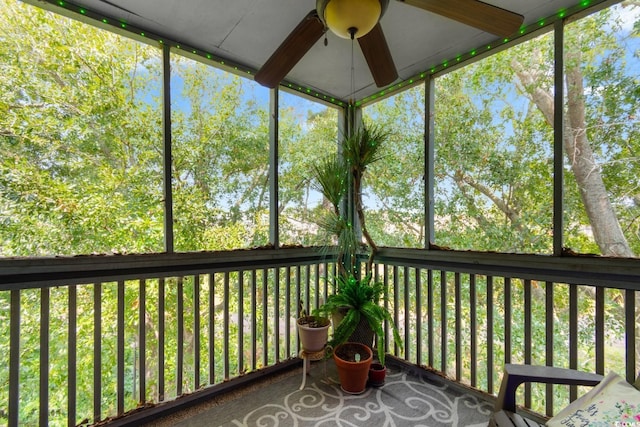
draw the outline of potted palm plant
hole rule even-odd
[[[372,280],[371,274],[374,257],[378,249],[367,229],[362,198],[362,185],[367,167],[383,158],[382,148],[389,135],[381,128],[374,126],[363,126],[341,142],[341,156],[335,155],[329,156],[314,167],[313,174],[320,190],[331,207],[318,224],[332,235],[338,249],[338,272],[335,278],[336,293],[328,297],[325,303],[317,311],[329,315],[341,314],[342,318],[338,322],[334,316],[334,328],[332,338],[329,343],[337,352],[339,345],[351,340],[356,329],[363,326],[369,330],[371,338],[364,339],[364,344],[371,346],[373,342],[373,336],[377,337],[377,360],[384,365],[385,357],[385,337],[383,326],[386,321],[391,327],[395,343],[402,348],[401,338],[390,314],[383,303],[387,297],[383,285]],[[366,265],[366,275],[362,277],[359,270],[358,256],[368,254]],[[355,212],[351,216],[342,201],[346,197],[352,197]],[[364,238],[364,245],[358,237],[360,232]]]
[[[371,270],[373,259],[378,249],[367,228],[362,197],[363,178],[369,166],[383,158],[382,149],[389,135],[379,126],[363,126],[342,140],[340,154],[331,154],[313,166],[312,174],[318,190],[322,193],[330,208],[318,220],[319,226],[329,234],[338,248],[338,259],[339,275],[357,276],[357,255],[368,252],[367,271]],[[343,202],[345,197],[352,198],[355,212],[350,212]],[[366,244],[362,244],[359,233],[363,236]]]

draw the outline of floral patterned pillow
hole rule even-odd
[[[596,427],[601,426],[640,427],[640,391],[635,388],[614,372],[610,372],[601,382],[585,395],[573,402],[546,423],[548,427]]]

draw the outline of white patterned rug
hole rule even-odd
[[[333,362],[328,361],[326,376],[320,361],[313,365],[304,390],[300,391],[301,375],[293,375],[248,394],[210,409],[178,424],[182,426],[259,426],[324,427],[345,426],[388,427],[413,426],[418,427],[461,426],[472,427],[486,426],[492,409],[492,404],[468,394],[462,394],[442,384],[434,384],[394,366],[390,367],[385,384],[379,388],[369,388],[362,394],[354,396],[342,392],[336,380],[337,376]]]

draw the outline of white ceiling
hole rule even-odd
[[[315,8],[316,0],[73,0],[75,4],[198,49],[252,69],[257,70],[308,12]],[[399,74],[399,81],[406,80],[443,62],[495,41],[495,36],[406,4],[392,0],[380,22]],[[351,91],[350,73],[351,59],[351,42],[327,32],[328,46],[324,46],[323,39],[319,40],[285,78],[289,81],[339,99],[348,99]],[[536,23],[540,19],[555,15],[559,10],[569,8],[577,4],[579,0],[491,0],[486,2],[523,15],[525,25]],[[356,42],[354,58],[356,99],[364,99],[378,91]]]

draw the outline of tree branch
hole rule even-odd
[[[493,204],[504,213],[515,228],[519,231],[523,230],[520,220],[519,214],[516,210],[511,208],[508,203],[507,203],[495,195],[490,189],[459,170],[456,173],[456,181],[465,183],[473,188],[491,200]]]

